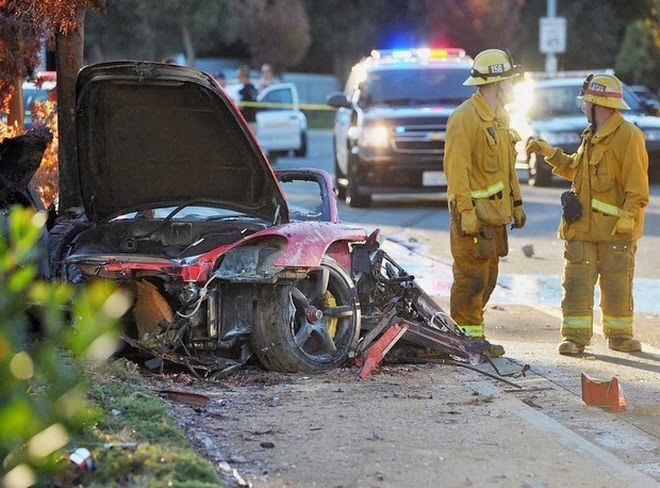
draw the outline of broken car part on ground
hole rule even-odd
[[[134,306],[124,319],[126,342],[155,356],[154,367],[162,360],[178,362],[203,375],[240,367],[253,353],[264,367],[279,371],[317,372],[343,366],[352,355],[363,353],[373,340],[392,324],[406,326],[405,341],[474,364],[487,359],[488,341],[469,339],[447,314],[380,248],[377,231],[370,236],[361,227],[340,223],[331,178],[325,171],[312,169],[273,171],[236,107],[210,76],[193,68],[145,62],[116,62],[87,66],[79,74],[76,87],[77,107],[78,160],[60,174],[60,187],[74,188],[78,201],[60,202],[62,209],[49,230],[49,276],[79,283],[98,278],[114,280],[134,295]]]

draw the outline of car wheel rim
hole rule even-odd
[[[290,315],[291,323],[291,331],[296,345],[301,353],[310,359],[319,362],[331,361],[345,354],[351,346],[357,320],[357,305],[350,288],[340,273],[330,268],[323,267],[310,273],[304,280],[300,280],[292,290]]]

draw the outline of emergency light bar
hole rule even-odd
[[[457,59],[462,60],[466,58],[466,53],[465,49],[447,47],[449,48],[425,48],[403,49],[372,50],[371,55],[372,59],[384,60],[388,59],[395,60],[399,60],[403,61],[416,59],[427,60],[434,60]]]

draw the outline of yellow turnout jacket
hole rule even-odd
[[[562,218],[557,234],[563,240],[582,240],[598,242],[636,240],[642,236],[644,221],[644,208],[649,202],[648,171],[648,155],[646,151],[643,134],[635,125],[625,120],[619,112],[614,112],[594,135],[590,126],[582,133],[582,142],[576,153],[567,155],[559,148],[547,161],[554,167],[553,173],[573,181],[573,186],[582,207],[582,218],[569,224]],[[632,236],[618,234],[611,236],[616,220],[622,216],[626,216],[634,219],[635,223]]]
[[[522,202],[521,192],[515,169],[516,153],[513,145],[521,139],[516,131],[509,128],[509,116],[502,106],[498,106],[493,112],[481,93],[477,91],[470,99],[461,104],[449,118],[445,145],[444,168],[448,183],[448,201],[460,212],[474,208],[480,221],[490,225],[504,225],[511,222],[514,202]]]

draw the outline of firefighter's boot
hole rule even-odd
[[[560,343],[558,350],[559,354],[566,355],[574,355],[582,353],[586,347],[583,345],[567,339]]]
[[[641,341],[634,339],[612,338],[608,340],[608,347],[613,350],[624,352],[637,352],[641,351]]]

